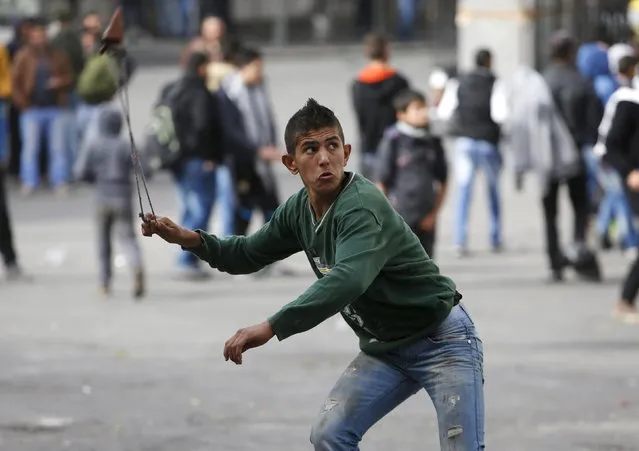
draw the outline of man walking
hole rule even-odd
[[[180,145],[180,158],[170,169],[177,184],[182,212],[181,224],[188,228],[207,229],[214,204],[216,193],[216,167],[224,161],[224,148],[222,130],[217,99],[209,91],[206,85],[207,67],[210,61],[208,55],[197,52],[190,55],[187,68],[182,78],[164,88],[160,98],[174,97],[172,106],[177,135]],[[179,276],[191,279],[200,279],[207,278],[209,274],[202,271],[199,265],[199,260],[191,252],[181,252],[178,259]]]
[[[288,122],[285,133],[286,153],[281,160],[291,174],[300,176],[304,187],[279,207],[270,221],[254,234],[221,239],[205,232],[183,229],[167,218],[148,216],[141,229],[145,236],[157,234],[166,241],[190,250],[213,267],[232,274],[248,274],[303,250],[318,280],[299,297],[262,323],[240,330],[224,344],[225,359],[241,365],[245,351],[265,344],[275,336],[280,340],[311,329],[338,312],[359,337],[361,352],[348,367],[327,398],[312,429],[311,442],[317,451],[354,451],[369,428],[416,392],[426,389],[437,411],[441,450],[478,451],[484,449],[483,357],[482,344],[453,281],[442,274],[420,245],[417,237],[377,187],[360,175],[344,171],[352,150],[345,142],[342,127],[332,111],[311,99]]]
[[[441,120],[452,121],[456,136],[455,149],[455,169],[459,190],[457,202],[455,244],[460,257],[468,254],[467,232],[470,205],[475,174],[479,169],[483,170],[488,183],[490,212],[490,245],[494,252],[500,251],[502,246],[500,197],[498,181],[502,166],[502,157],[498,147],[501,136],[501,125],[506,119],[508,111],[504,86],[492,72],[493,53],[486,49],[480,49],[475,56],[476,69],[466,74],[462,74],[457,81],[453,80],[447,88],[438,108],[438,115]]]
[[[581,170],[575,175],[566,179],[557,179],[551,180],[543,198],[543,204],[546,226],[547,249],[550,262],[553,281],[563,281],[563,269],[572,263],[579,274],[599,280],[598,266],[593,255],[587,248],[586,238],[590,208],[588,192],[588,175],[586,163],[590,149],[597,143],[597,132],[603,113],[603,107],[592,84],[578,72],[575,62],[577,46],[573,38],[562,32],[558,32],[551,40],[550,46],[552,62],[542,74],[551,94],[556,108],[562,120],[567,127],[581,162]],[[574,250],[568,256],[561,251],[557,229],[558,199],[559,189],[562,184],[567,185],[574,212]]]

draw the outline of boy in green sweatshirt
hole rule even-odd
[[[180,227],[167,218],[148,216],[141,229],[145,236],[157,235],[192,252],[215,268],[233,274],[249,274],[303,250],[318,279],[300,296],[262,323],[241,329],[225,343],[224,358],[240,365],[245,351],[265,344],[276,335],[279,341],[310,329],[339,312],[359,338],[361,352],[348,367],[329,395],[312,430],[311,441],[316,451],[356,450],[365,432],[394,408],[423,387],[428,393],[437,411],[441,450],[484,450],[483,351],[481,342],[452,280],[440,274],[438,267],[427,255],[418,239],[376,186],[358,174],[344,172],[352,149],[345,141],[340,122],[331,110],[310,99],[290,120],[285,131],[286,154],[281,160],[290,172],[301,177],[304,187],[279,207],[269,222],[251,236],[219,238],[200,230],[192,231]]]

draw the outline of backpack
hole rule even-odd
[[[153,108],[151,113],[151,117],[146,129],[146,152],[151,155],[156,169],[170,169],[179,161],[182,155],[182,148],[180,144],[179,124],[177,118],[178,101],[182,92],[182,86],[180,82],[177,82],[172,85],[163,94]]]

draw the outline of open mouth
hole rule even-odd
[[[327,180],[333,178],[333,174],[330,172],[323,172],[319,177],[320,180]]]

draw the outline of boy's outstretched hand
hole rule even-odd
[[[196,232],[188,230],[174,223],[170,218],[155,216],[150,213],[146,213],[146,221],[141,224],[142,235],[149,237],[155,234],[169,243],[177,244],[186,248],[195,248],[199,246],[200,242],[200,235]]]
[[[224,348],[224,356],[226,361],[230,360],[239,365],[242,365],[242,353],[249,349],[261,346],[268,342],[274,335],[271,325],[267,321],[253,326],[238,330],[230,339],[226,341]]]

